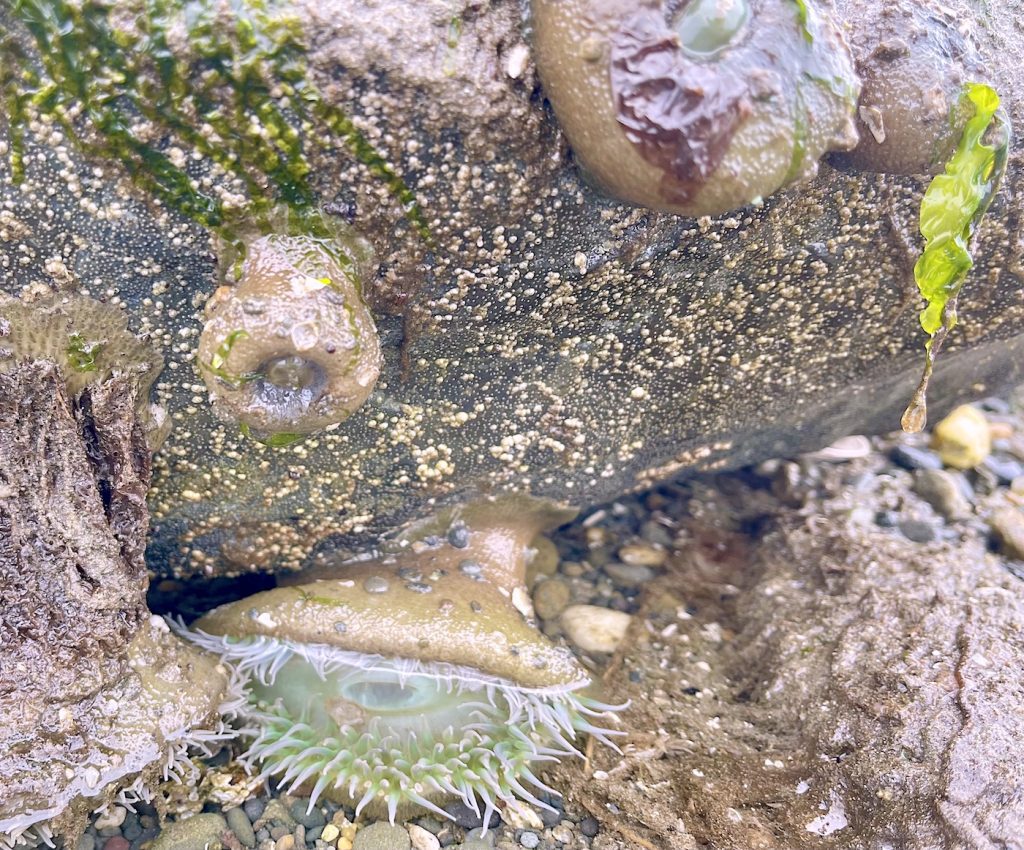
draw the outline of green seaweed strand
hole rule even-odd
[[[284,204],[297,231],[325,239],[331,237],[309,178],[312,170],[303,142],[303,134],[322,145],[339,138],[374,177],[385,184],[418,234],[429,241],[428,226],[412,191],[342,110],[327,103],[309,77],[301,20],[285,5],[263,0],[141,0],[130,5],[134,24],[125,30],[119,26],[122,5],[108,0],[10,0],[11,15],[27,29],[35,51],[26,52],[11,31],[0,36],[0,45],[7,60],[0,65],[0,104],[8,126],[10,161],[15,182],[24,179],[24,129],[32,110],[51,116],[87,155],[126,164],[140,188],[214,232],[226,242],[241,248],[240,229],[256,223],[269,230],[271,215]],[[196,152],[238,181],[247,198],[242,209],[227,208],[219,194],[205,190],[165,152],[172,142]],[[172,49],[169,33],[183,21],[189,48]],[[160,141],[145,140],[135,128],[140,117],[160,132]]]
[[[926,245],[914,268],[915,281],[927,305],[920,315],[921,326],[930,337],[926,345],[926,361],[922,378],[901,420],[904,431],[917,432],[923,429],[927,420],[926,395],[936,356],[948,333],[957,324],[957,300],[972,264],[971,245],[980,223],[998,189],[1005,170],[1011,135],[1010,125],[998,111],[1001,100],[994,89],[984,83],[966,84],[962,97],[973,109],[973,116],[967,120],[956,150],[945,166],[944,172],[932,180],[921,203],[920,228]],[[997,128],[991,145],[983,143],[994,121]]]

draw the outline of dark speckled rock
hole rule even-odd
[[[83,290],[121,300],[135,329],[158,342],[168,363],[155,392],[172,415],[174,430],[155,464],[150,565],[163,573],[297,568],[319,555],[359,548],[443,503],[511,489],[569,503],[590,504],[678,472],[733,466],[826,445],[838,435],[893,430],[921,369],[923,341],[911,271],[918,246],[917,209],[925,179],[840,173],[823,166],[817,181],[715,220],[686,219],[616,204],[587,184],[568,154],[538,85],[520,0],[381,0],[370,7],[362,0],[301,0],[294,4],[310,31],[310,79],[353,119],[414,192],[432,233],[423,241],[379,182],[341,143],[309,146],[317,197],[343,207],[377,251],[376,275],[363,286],[379,330],[385,365],[373,396],[342,426],[285,448],[267,449],[215,415],[193,362],[205,303],[217,286],[209,233],[139,193],[118,164],[83,160],[53,126],[32,125],[27,135],[26,184],[16,188],[0,159],[2,288],[15,293],[28,286]],[[1024,378],[1020,267],[1019,159],[1011,157],[1010,173],[982,231],[957,330],[942,353],[933,387],[934,412]],[[974,4],[952,0],[957,20],[973,21],[980,54],[1016,125],[1024,124],[1019,0]],[[197,180],[210,176],[210,162],[184,157]],[[458,40],[450,44],[452,17],[460,21]]]

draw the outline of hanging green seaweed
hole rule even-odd
[[[973,109],[973,116],[967,121],[955,152],[946,164],[944,172],[933,178],[921,202],[920,229],[926,245],[914,268],[914,275],[920,292],[928,304],[920,315],[921,326],[929,336],[926,346],[926,360],[923,375],[901,420],[903,430],[910,432],[922,431],[927,421],[926,395],[936,356],[949,332],[957,324],[957,301],[967,275],[973,266],[972,241],[983,217],[996,193],[1005,170],[1011,135],[1010,125],[999,112],[1000,98],[994,89],[985,84],[971,83],[965,87],[963,98]]]

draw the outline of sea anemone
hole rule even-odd
[[[312,433],[343,421],[370,396],[381,369],[381,352],[374,321],[360,294],[361,262],[368,252],[363,241],[349,240],[347,244],[307,235],[271,234],[247,243],[238,284],[219,288],[206,306],[208,317],[200,337],[198,361],[216,411],[227,420],[236,422],[261,439]]]
[[[9,371],[21,362],[28,360],[48,360],[58,365],[70,398],[77,398],[87,386],[103,382],[114,374],[129,376],[137,383],[137,408],[151,450],[158,448],[170,430],[170,421],[163,409],[150,401],[150,389],[163,368],[163,359],[153,346],[132,334],[127,327],[126,313],[117,307],[82,295],[55,295],[23,301],[0,293],[0,371]]]
[[[203,647],[217,653],[247,681],[248,705],[242,709],[243,732],[254,739],[244,757],[293,791],[306,788],[312,806],[322,795],[394,818],[417,808],[450,817],[437,803],[449,798],[460,798],[487,822],[496,806],[520,799],[548,808],[536,793],[555,793],[536,776],[540,767],[564,755],[579,754],[581,736],[589,734],[609,745],[616,731],[601,727],[599,718],[616,709],[593,696],[591,678],[567,648],[556,646],[536,630],[522,581],[530,532],[510,536],[508,521],[492,537],[477,524],[472,533],[432,537],[411,551],[346,568],[341,578],[278,588],[211,611],[184,633]]]
[[[983,65],[960,16],[949,8],[920,0],[899,0],[882,4],[840,3],[839,15],[849,9],[848,32],[857,60],[857,71],[863,82],[858,111],[859,143],[851,152],[834,155],[835,163],[857,169],[900,174],[926,174],[938,172],[953,152],[970,111],[962,96],[966,82],[985,78]]]
[[[790,184],[813,178],[826,151],[851,149],[858,140],[853,118],[860,87],[849,50],[832,19],[802,0],[669,0],[637,3],[618,0],[532,0],[536,60],[547,95],[578,160],[603,188],[618,198],[644,206],[692,216],[722,213],[755,202]]]

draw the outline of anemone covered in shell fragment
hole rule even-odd
[[[820,158],[828,151],[849,149],[858,142],[853,117],[860,88],[850,53],[833,20],[804,0],[678,0],[631,2],[624,0],[532,0],[536,57],[544,88],[577,159],[605,190],[618,198],[646,207],[694,216],[723,213],[762,200],[786,185],[814,178]]]
[[[567,648],[554,645],[532,624],[532,610],[522,584],[528,545],[536,529],[527,523],[510,532],[513,522],[497,523],[493,534],[453,524],[453,534],[434,538],[398,555],[347,567],[336,578],[278,588],[213,610],[183,632],[203,647],[217,653],[247,681],[248,704],[240,717],[254,739],[244,757],[291,790],[309,793],[311,807],[322,795],[393,819],[421,809],[449,818],[439,803],[458,798],[488,821],[494,807],[520,799],[548,808],[538,795],[552,792],[537,775],[544,764],[582,751],[582,737],[588,734],[610,745],[615,732],[602,726],[601,716],[612,710],[593,695],[591,677]]]
[[[220,287],[207,305],[207,319],[200,337],[198,362],[216,411],[222,418],[237,422],[259,439],[273,440],[311,433],[342,422],[369,397],[381,369],[381,351],[374,321],[360,294],[360,280],[370,254],[367,244],[354,236],[343,242],[302,235],[277,234],[259,237],[247,245],[237,285]]]

